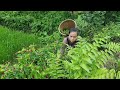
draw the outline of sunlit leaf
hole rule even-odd
[[[86,58],[88,57],[84,58],[88,63],[92,64],[92,60],[91,62],[90,58]]]
[[[80,66],[89,73],[90,73],[89,69],[83,62]]]

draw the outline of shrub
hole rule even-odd
[[[30,45],[31,44],[39,44],[39,42],[38,37],[32,34],[29,35],[22,32],[8,30],[7,28],[0,27],[0,43],[1,41],[0,46],[0,63],[3,63],[8,60],[12,60],[14,56],[14,55],[16,52],[24,47],[26,47]]]

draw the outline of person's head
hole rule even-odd
[[[75,42],[77,39],[78,33],[78,29],[76,28],[71,28],[69,32],[69,36],[68,36],[70,41],[73,42]]]

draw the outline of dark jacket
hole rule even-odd
[[[64,38],[63,43],[63,44],[60,50],[61,56],[63,55],[67,46],[68,45],[74,48],[76,44],[78,41],[76,41],[72,43],[71,42],[68,37]],[[66,44],[67,44],[67,45],[66,46]]]

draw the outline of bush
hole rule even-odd
[[[38,37],[32,34],[28,35],[30,34],[26,34],[22,32],[8,30],[7,28],[0,27],[0,43],[1,41],[0,46],[0,63],[3,63],[8,60],[12,60],[14,56],[14,55],[16,52],[24,47],[26,47],[30,45],[31,44],[39,44],[40,41],[39,41]]]
[[[42,78],[43,79],[66,79],[64,78],[71,79],[95,79],[93,78],[100,79],[109,79],[120,78],[119,75],[119,67],[120,61],[119,59],[115,59],[115,57],[114,53],[119,52],[120,50],[120,44],[111,42],[107,43],[104,44],[105,40],[104,38],[96,38],[94,42],[92,44],[87,42],[86,39],[82,38],[79,38],[80,42],[77,44],[76,48],[70,49],[68,52],[68,53],[65,58],[63,56],[63,60],[59,59],[59,52],[54,52],[56,49],[56,47],[60,47],[60,44],[54,42],[50,45],[47,45],[43,48],[37,48],[36,46],[32,45],[31,44],[28,48],[24,48],[20,51],[18,51],[17,56],[18,63],[13,65],[7,64],[4,66],[1,65],[1,78],[8,78],[12,79],[15,78],[19,79],[20,78],[29,79],[33,78],[38,79]],[[113,59],[115,63],[116,65],[117,63],[117,68],[113,66],[108,65],[108,61],[110,60]],[[106,48],[103,52],[103,50],[98,50],[98,46],[99,48],[100,46],[104,46]]]
[[[58,32],[57,27],[60,22],[64,18],[71,16],[71,14],[64,14],[69,12],[59,12],[59,13],[55,11],[49,12],[50,11],[30,12],[18,11],[20,12],[9,12],[11,16],[17,15],[20,17],[23,15],[32,18],[33,21],[29,23],[30,27],[33,27],[31,31],[39,36],[38,41],[39,39],[39,45],[31,45],[28,47],[24,48],[16,53],[16,61],[18,61],[19,62],[14,64],[8,63],[4,65],[0,65],[0,75],[2,79],[6,78],[10,78],[11,79],[15,78],[19,79],[20,78],[29,79],[33,78],[38,79],[42,78],[43,79],[97,79],[116,79],[120,78],[120,45],[119,38],[120,34],[118,33],[120,32],[119,21],[118,12],[100,11],[80,12],[78,13],[77,24],[81,32],[81,37],[78,38],[80,42],[76,45],[76,48],[68,47],[68,52],[66,52],[65,56],[62,57],[62,59],[59,59],[60,53],[58,52],[60,48],[62,40],[62,38]],[[22,26],[24,26],[24,21],[20,20],[22,21]],[[106,18],[106,17],[110,16],[110,19]],[[4,48],[1,44],[0,48]],[[7,12],[4,12],[5,16]],[[75,16],[77,16],[77,13],[75,13]],[[4,17],[3,13],[2,15],[0,16]],[[39,21],[41,17],[42,18],[41,21]],[[116,22],[112,22],[110,21],[118,21]],[[113,18],[114,16],[115,14],[115,18]],[[5,38],[1,36],[3,39]],[[5,37],[6,39],[9,37]],[[65,17],[63,16],[66,15]]]
[[[51,46],[50,44],[50,48],[47,48],[49,46],[46,46],[46,48],[42,48],[37,48],[37,46],[33,45],[31,45],[27,48],[23,48],[22,50],[17,52],[16,55],[17,55],[16,59],[18,62],[17,64],[13,64],[7,63],[5,65],[1,65],[1,71],[0,71],[2,74],[1,73],[1,78],[10,79],[31,79],[32,77],[32,79],[36,78],[34,79],[44,78],[48,78],[48,73],[49,75],[50,71],[48,67],[49,67],[49,62],[51,62],[52,57],[54,56],[55,61],[57,59],[55,59],[57,55],[55,51],[56,50],[56,46],[55,48],[54,45],[57,46],[59,45],[54,43]],[[53,55],[51,58],[51,52]],[[54,67],[54,65],[51,66]],[[53,59],[52,61],[54,61]]]
[[[114,25],[116,28],[115,24],[117,24],[117,27],[120,22],[120,14],[119,14],[120,12],[118,11],[84,11],[79,13],[78,14],[78,18],[77,16],[76,22],[78,26],[78,29],[79,27],[81,34],[79,34],[83,37],[87,37],[91,39],[92,37],[93,39],[94,34],[100,32],[101,32],[102,28],[103,28],[110,25],[111,27],[111,23],[115,23]]]
[[[21,30],[25,32],[41,34],[42,33],[48,33],[46,34],[50,35],[57,30],[58,30],[58,25],[59,27],[60,22],[66,19],[71,18],[72,20],[73,16],[68,12],[62,11],[10,11],[12,12],[6,11],[2,11],[1,13],[0,11],[1,16],[0,14],[0,21],[1,19],[0,23],[1,25],[6,26],[13,29],[17,30]]]

